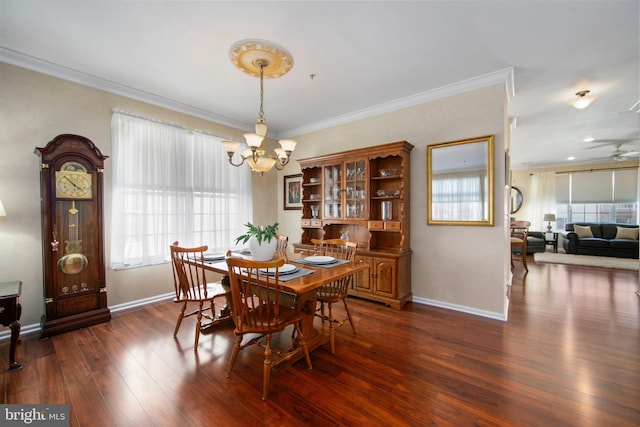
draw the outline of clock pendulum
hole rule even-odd
[[[69,239],[65,241],[65,255],[59,259],[57,263],[59,270],[66,274],[72,275],[80,273],[87,267],[88,261],[86,257],[82,253],[82,242],[79,238],[78,223],[79,211],[75,205],[75,201],[72,201],[72,207],[68,210],[69,228]]]

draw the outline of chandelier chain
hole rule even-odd
[[[263,96],[264,92],[263,87],[263,76],[264,64],[260,64],[260,101],[259,116],[259,120],[260,122],[264,121],[263,100]]]

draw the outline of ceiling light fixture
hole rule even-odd
[[[260,79],[260,102],[258,119],[255,125],[255,133],[244,133],[247,147],[239,153],[242,159],[239,163],[234,163],[233,158],[242,143],[235,141],[221,141],[228,156],[229,164],[240,167],[246,161],[253,171],[261,173],[267,172],[274,167],[280,171],[289,161],[290,157],[295,148],[297,141],[290,139],[284,139],[279,141],[281,147],[275,149],[276,156],[267,156],[266,151],[260,148],[268,129],[264,118],[263,101],[264,90],[263,85],[264,78],[276,78],[284,75],[293,67],[293,60],[290,54],[284,49],[270,42],[262,40],[245,40],[235,43],[230,50],[230,58],[232,63],[243,72]]]
[[[583,109],[588,107],[597,97],[592,95],[588,95],[590,92],[590,90],[583,90],[576,93],[577,98],[570,103],[574,108],[579,109]]]

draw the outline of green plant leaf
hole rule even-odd
[[[245,244],[252,238],[250,237],[255,237],[258,243],[258,244],[262,244],[263,241],[270,242],[276,235],[278,229],[279,223],[277,222],[271,225],[265,226],[257,226],[248,222],[244,225],[247,229],[246,233],[237,237],[235,242],[238,244],[240,243]]]

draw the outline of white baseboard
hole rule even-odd
[[[506,316],[501,313],[492,312],[484,310],[481,310],[470,307],[454,304],[444,302],[430,299],[413,296],[412,301],[418,303],[438,307],[466,313],[479,316],[493,319],[497,320],[506,321]]]

